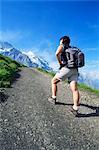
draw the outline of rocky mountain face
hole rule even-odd
[[[13,59],[29,67],[37,67],[42,68],[46,70],[52,70],[51,66],[50,68],[48,62],[41,57],[39,56],[37,56],[32,52],[31,51],[26,53],[25,52],[21,52],[21,51],[13,47],[10,43],[6,42],[0,42],[0,53],[6,56],[8,56]]]
[[[37,67],[42,68],[42,69],[52,71],[52,69],[53,68],[49,67],[49,63],[42,57],[36,55],[31,51],[27,52],[23,52],[23,54],[27,55],[33,63],[37,64]]]

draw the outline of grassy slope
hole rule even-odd
[[[18,68],[23,66],[17,62],[13,60],[8,57],[6,57],[0,54],[0,87],[10,87],[12,78],[14,75],[14,74],[20,69]]]
[[[80,83],[79,82],[78,86],[80,90],[85,90],[92,93],[97,95],[98,97],[99,95],[99,90],[94,89],[84,84]],[[42,72],[52,76],[52,77],[56,74],[53,72],[49,72],[44,70],[40,68],[36,69]]]

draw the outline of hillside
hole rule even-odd
[[[98,102],[99,97],[93,94],[86,91],[80,91],[81,98],[80,101],[79,112],[78,117],[74,117],[70,110],[72,103],[72,94],[69,89],[69,85],[66,83],[58,83],[58,93],[57,102],[55,106],[48,102],[48,98],[51,94],[51,77],[35,69],[26,68],[22,68],[21,72],[19,72],[20,78],[16,79],[18,80],[12,84],[12,88],[7,88],[6,91],[7,98],[3,101],[4,102],[0,101],[0,114],[2,114],[0,117],[0,143],[1,149],[10,150],[17,150],[15,149],[24,150],[54,150],[99,150],[99,100]]]
[[[19,63],[13,60],[8,57],[6,57],[0,54],[0,87],[10,87],[12,79],[16,72],[18,71],[20,67],[21,67],[23,66]]]

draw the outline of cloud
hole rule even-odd
[[[86,23],[89,29],[92,29],[96,31],[99,31],[99,24],[95,24],[88,22]]]
[[[53,68],[54,71],[58,71],[59,67],[59,65],[57,61],[53,61],[49,63],[50,67]]]
[[[46,60],[49,62],[47,63],[53,64],[51,63],[56,61],[55,53],[56,49],[54,43],[48,39],[44,38],[46,39],[43,38],[43,40],[42,38],[38,44],[34,43],[36,44],[32,46],[34,47],[28,48],[28,51],[31,51],[37,55],[41,56],[42,57]]]
[[[83,74],[88,75],[86,76],[90,77],[91,80],[99,80],[99,71],[91,71],[89,72],[83,72]]]
[[[90,28],[97,30],[99,30],[99,24],[90,24]]]
[[[22,33],[19,31],[11,31],[8,30],[4,31],[0,31],[0,40],[3,41],[10,41],[20,39],[22,38]]]
[[[6,41],[12,44],[12,45],[20,50],[24,49],[28,49],[34,41],[33,38],[32,33],[30,31],[26,30],[21,30],[23,31],[17,30],[3,30],[5,31],[0,30],[0,41],[4,42],[5,41]]]
[[[98,68],[97,68],[99,65],[99,60],[90,60],[92,61],[87,61],[86,64],[86,66],[91,67],[91,68],[96,67],[95,69],[98,70]]]
[[[98,79],[99,81],[99,60],[90,60],[92,61],[87,61],[85,66],[82,68],[78,70],[83,74],[86,74],[88,77],[90,74],[90,79],[92,76],[92,79]]]
[[[93,47],[89,48],[91,47],[87,47],[83,49],[86,51],[99,51],[99,47]]]
[[[45,48],[50,48],[51,49],[53,45],[53,44],[50,40],[46,38],[42,38],[40,42],[39,43],[40,48],[47,49]]]
[[[24,43],[28,43],[31,37],[31,32],[30,31],[26,31],[14,30],[3,30],[5,31],[0,30],[0,41],[6,41],[12,43],[10,44],[15,44],[17,48],[17,45],[20,45],[21,48],[21,45],[24,46]]]

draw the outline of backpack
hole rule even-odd
[[[64,59],[64,60],[66,63],[67,68],[76,68],[83,67],[85,64],[85,58],[83,57],[85,57],[83,52],[76,47],[67,47],[69,48],[64,47],[63,52],[61,58]]]

